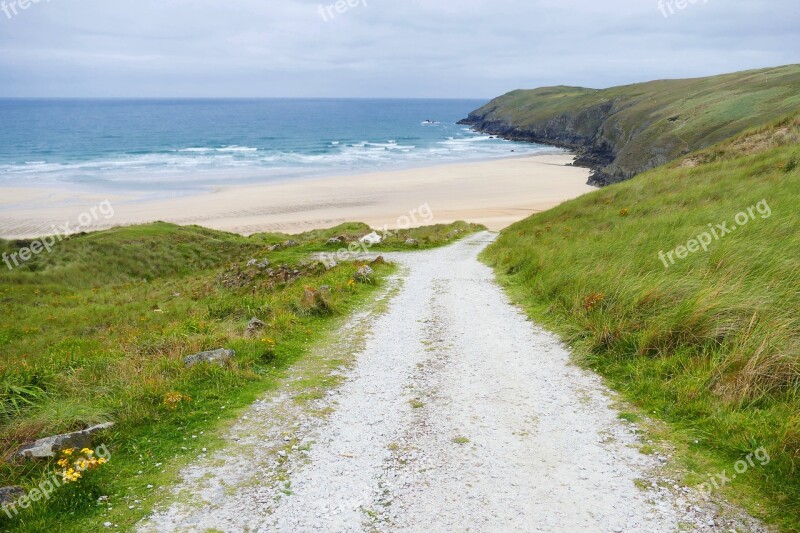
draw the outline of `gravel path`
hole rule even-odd
[[[339,344],[323,347],[292,371],[282,388],[261,400],[230,430],[229,448],[186,469],[182,485],[174,490],[183,496],[141,525],[140,531],[318,531],[501,532],[532,531],[608,532],[673,531],[762,531],[756,523],[740,513],[702,502],[693,490],[679,486],[664,473],[665,456],[641,454],[637,426],[619,419],[613,398],[597,377],[570,364],[569,353],[554,336],[536,327],[512,305],[476,256],[494,235],[483,232],[447,248],[410,254],[390,254],[388,258],[402,264],[401,273],[390,281],[380,303],[355,317],[339,333]],[[343,378],[338,386],[309,400],[299,385],[320,371]]]

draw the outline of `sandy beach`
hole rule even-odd
[[[485,224],[490,230],[499,230],[534,213],[545,210],[595,189],[585,184],[590,170],[569,166],[574,157],[564,154],[510,158],[472,163],[443,165],[405,170],[246,186],[225,187],[208,193],[172,199],[143,201],[135,196],[72,193],[64,189],[0,188],[0,238],[27,238],[56,233],[65,223],[72,230],[82,223],[81,230],[97,230],[115,226],[164,221],[184,225],[192,224],[247,235],[260,232],[300,233],[307,230],[330,227],[346,222],[364,222],[376,228],[395,227],[408,216],[413,225],[445,223],[460,220]],[[114,208],[112,217],[109,208],[98,212],[97,206],[105,200]],[[415,215],[422,212],[429,216]]]

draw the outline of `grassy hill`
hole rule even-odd
[[[355,277],[356,268],[351,261],[327,268],[310,256],[318,252],[334,253],[344,245],[327,243],[334,236],[351,243],[372,230],[358,223],[300,235],[258,234],[248,238],[207,229],[158,223],[72,236],[11,271],[0,262],[0,420],[0,486],[18,485],[30,491],[56,471],[55,460],[28,462],[13,460],[11,454],[22,445],[42,437],[85,428],[99,422],[114,421],[116,425],[100,437],[113,457],[99,472],[58,490],[46,501],[39,501],[12,517],[0,511],[0,531],[100,531],[107,520],[129,529],[147,510],[157,496],[146,487],[168,484],[180,466],[213,444],[213,430],[268,388],[330,328],[335,318],[346,316],[380,284],[391,265],[376,265],[373,279]],[[479,228],[466,222],[400,231],[369,251],[431,247],[446,244]],[[234,349],[237,357],[225,366],[198,365],[187,369],[182,358],[196,352],[219,348]],[[0,254],[13,254],[31,246],[31,240],[0,241]],[[251,335],[245,331],[252,316],[264,321],[264,328]],[[294,244],[270,251],[270,247],[290,239]],[[109,506],[98,506],[97,498],[108,495]],[[269,268],[250,263],[269,260]],[[309,288],[314,290],[314,299],[307,299]],[[404,244],[410,237],[419,243]]]
[[[498,98],[472,113],[463,122],[483,131],[508,138],[552,144],[574,150],[580,155],[578,163],[593,168],[595,173],[590,183],[604,185],[628,179],[641,172],[657,167],[685,154],[714,145],[749,128],[765,124],[800,110],[800,65],[787,66],[695,79],[655,81],[600,90],[574,87],[555,87],[514,91]]]
[[[514,298],[534,318],[560,333],[576,350],[583,363],[607,376],[613,386],[653,416],[668,421],[676,443],[684,449],[688,483],[695,485],[707,481],[705,472],[733,472],[736,462],[764,446],[772,462],[751,469],[722,490],[792,532],[800,526],[800,338],[800,116],[754,130],[627,181],[595,192],[509,227],[484,254]]]

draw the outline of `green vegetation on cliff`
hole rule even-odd
[[[787,66],[695,79],[655,81],[600,90],[571,87],[557,87],[513,91],[492,101],[474,112],[464,121],[482,131],[510,138],[551,144],[572,149],[579,154],[578,164],[589,166],[596,171],[591,183],[603,185],[624,180],[689,153],[711,146],[753,127],[763,125],[800,110],[800,65]]]
[[[647,412],[670,423],[680,447],[686,448],[687,483],[696,485],[706,481],[705,472],[733,472],[736,462],[764,446],[772,462],[749,470],[722,490],[749,505],[755,512],[795,532],[800,522],[800,328],[800,116],[759,128],[621,184],[615,184],[513,225],[484,253],[512,296],[533,318],[560,333],[586,365],[605,375],[612,385]],[[701,239],[713,230],[717,234],[703,250]]]

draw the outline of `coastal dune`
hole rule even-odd
[[[157,221],[200,226],[247,235],[262,232],[297,233],[353,221],[364,222],[376,228],[401,226],[407,221],[416,226],[465,220],[486,225],[490,230],[499,230],[517,221],[593,190],[586,182],[590,173],[588,169],[571,166],[575,157],[566,153],[508,158],[481,162],[443,165],[405,170],[222,188],[207,193],[161,200],[145,199],[132,195],[26,188],[0,189],[0,238],[27,238],[56,233],[65,222],[72,231],[78,226],[84,231]],[[98,203],[106,201],[114,208],[103,210],[104,216],[86,216]]]

